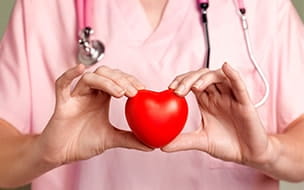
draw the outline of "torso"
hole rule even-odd
[[[189,71],[203,68],[206,50],[200,20],[195,1],[175,0],[161,0],[157,3],[152,0],[144,0],[140,2],[136,0],[104,0],[94,2],[98,10],[94,13],[96,36],[106,44],[106,55],[102,61],[90,70],[102,65],[106,65],[134,75],[145,84],[148,89],[158,91],[166,89],[175,76]],[[278,183],[255,170],[234,164],[222,162],[200,152],[193,151],[170,154],[163,153],[157,150],[151,153],[145,153],[127,150],[115,149],[89,160],[76,163],[56,169],[37,179],[32,186],[32,190],[81,190],[85,189],[96,190],[119,190],[123,189],[134,190],[162,190],[173,189],[177,190],[200,189],[230,190],[241,189],[278,189]],[[33,116],[32,131],[37,133],[42,131],[53,111],[55,99],[54,92],[54,81],[68,68],[76,64],[75,54],[76,50],[76,26],[74,4],[74,0],[58,1],[41,1],[35,0],[35,4],[27,3],[31,33],[28,43],[31,78],[33,89]],[[211,56],[211,69],[219,68],[226,60],[247,77],[245,81],[250,87],[250,92],[254,98],[258,99],[263,94],[255,91],[264,86],[256,80],[257,76],[254,69],[249,61],[238,17],[232,0],[215,0],[209,11],[211,38],[213,49]],[[271,19],[262,25],[266,31],[262,37],[255,30],[250,30],[257,58],[269,56],[267,48],[273,31],[271,23],[272,16],[265,15]],[[121,99],[113,99],[111,103],[110,119],[114,126],[124,129],[129,130],[124,114],[125,97]],[[200,126],[201,118],[194,96],[190,94],[187,98],[190,109],[189,116],[183,132],[194,130]],[[258,16],[253,14],[258,6],[258,1],[250,1],[249,23],[261,29],[256,20],[263,19],[263,15]],[[270,105],[266,105],[259,111],[263,115],[270,115],[276,112]],[[262,118],[269,125],[268,131],[276,132],[276,123]],[[264,70],[268,70],[268,62],[262,62]],[[275,15],[268,8],[264,13]],[[155,3],[155,9],[150,9],[150,3]]]

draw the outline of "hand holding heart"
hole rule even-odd
[[[198,130],[192,133],[182,134],[167,146],[162,148],[163,151],[170,152],[195,149],[206,152],[214,157],[224,160],[250,165],[261,164],[265,164],[273,158],[272,151],[273,139],[266,134],[257,112],[249,97],[245,86],[240,78],[238,73],[231,68],[228,64],[224,64],[221,69],[214,71],[210,71],[207,69],[203,69],[185,74],[177,77],[170,86],[179,96],[184,96],[192,90],[196,97],[199,105],[202,117],[202,123]]]
[[[146,151],[152,150],[137,140],[133,133],[117,129],[111,124],[108,118],[109,112],[109,105],[111,96],[118,98],[124,96],[131,97],[135,95],[139,89],[143,89],[145,87],[135,78],[118,70],[114,70],[104,66],[100,67],[94,72],[84,74],[85,66],[79,65],[64,73],[56,82],[56,104],[54,113],[42,134],[38,136],[37,144],[43,157],[55,166],[79,160],[87,159],[101,153],[110,148],[121,147]],[[78,76],[82,77],[71,92],[71,83]]]
[[[181,135],[168,145],[162,148],[163,151],[169,152],[194,149],[204,151],[218,158],[242,163],[247,162],[263,162],[268,159],[271,148],[271,140],[266,134],[253,105],[250,101],[245,87],[238,75],[227,65],[216,71],[211,71],[203,69],[179,76],[170,86],[179,96],[169,90],[159,94],[143,90],[144,86],[135,78],[118,70],[114,70],[104,66],[98,68],[95,72],[83,74],[85,68],[80,65],[63,74],[56,82],[56,105],[54,113],[47,126],[38,139],[39,144],[47,159],[60,164],[89,158],[99,154],[110,148],[120,147],[136,149],[146,151],[152,150],[137,140],[139,139],[150,147],[162,147],[171,141],[182,129],[187,116],[187,105],[183,97],[192,90],[196,96],[200,107],[203,120],[202,125],[196,132]],[[120,130],[111,125],[108,116],[111,96],[118,98],[125,96],[129,97],[130,107],[126,109],[129,122],[134,133]],[[73,80],[82,74],[82,76],[71,93],[70,87]],[[138,119],[131,111],[138,108],[143,111]],[[139,105],[134,100],[144,98],[147,104]],[[145,122],[149,123],[145,129],[140,128]],[[150,104],[156,106],[155,110],[149,108]],[[145,99],[145,95],[151,99]],[[163,106],[161,110],[158,106]]]

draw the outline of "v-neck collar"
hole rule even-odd
[[[139,0],[116,0],[117,6],[120,10],[121,14],[121,18],[126,22],[126,26],[128,31],[130,40],[134,41],[140,45],[148,44],[167,37],[168,36],[172,36],[172,33],[176,33],[182,23],[191,4],[192,3],[186,2],[192,0],[168,0],[167,4],[164,11],[163,15],[158,26],[154,30],[151,26],[149,22],[144,9]]]

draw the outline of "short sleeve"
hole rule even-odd
[[[281,132],[294,120],[304,113],[304,29],[303,24],[300,18],[290,0],[280,0],[278,8],[278,18],[276,38],[275,40],[279,64],[279,74],[277,90],[277,116],[278,130]],[[276,62],[271,64],[277,64]]]
[[[27,60],[26,33],[26,18],[23,0],[17,0],[6,31],[0,44],[0,118],[6,120],[18,129],[21,133],[29,133],[31,124],[31,94],[30,73]]]

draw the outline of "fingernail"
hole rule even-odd
[[[136,90],[132,88],[127,90],[129,91],[129,93],[131,97],[135,96],[137,94],[137,90]]]
[[[141,85],[142,86],[138,86],[137,89],[138,90],[144,90],[145,88],[145,86]]]
[[[178,94],[182,94],[185,90],[185,85],[182,84],[174,91]]]
[[[172,89],[176,89],[178,85],[178,82],[176,81],[174,81],[170,84],[169,88]]]
[[[200,89],[201,85],[202,86],[204,82],[203,80],[199,80],[192,86],[198,89]]]

